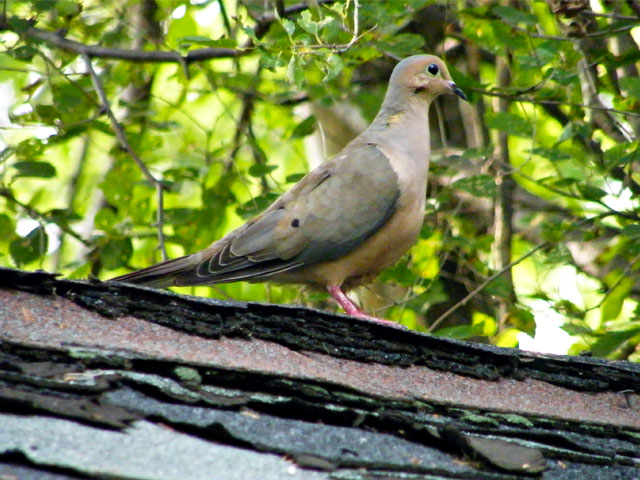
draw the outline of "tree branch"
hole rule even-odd
[[[451,314],[459,308],[463,306],[468,302],[488,285],[505,273],[511,270],[511,268],[520,263],[531,256],[539,250],[552,244],[550,242],[546,241],[539,244],[524,255],[517,259],[511,262],[503,268],[495,273],[484,281],[475,289],[466,296],[460,301],[454,305],[441,315],[429,326],[428,331],[433,332],[437,326]]]
[[[627,0],[627,3],[631,9],[637,16],[639,19],[640,17],[640,3],[636,0]]]
[[[558,101],[545,99],[540,100],[526,96],[527,97],[520,96],[520,94],[512,94],[486,90],[478,88],[472,87],[469,89],[483,95],[505,98],[511,101],[523,102],[535,104],[548,105],[560,105],[600,111],[610,113],[615,113],[627,116],[640,117],[640,113],[636,112],[618,110],[600,105],[589,105],[578,103]]]
[[[62,231],[80,242],[85,246],[89,247],[92,244],[69,227],[64,224],[57,222],[47,215],[38,211],[32,207],[19,201],[8,188],[0,188],[0,196],[5,198],[10,202],[16,205],[26,212],[31,217],[40,219],[46,222],[56,224],[60,229]]]
[[[188,64],[194,62],[219,58],[232,58],[247,55],[255,48],[253,41],[249,40],[237,48],[222,48],[212,47],[192,50],[183,55],[176,51],[156,51],[136,50],[106,47],[98,45],[87,45],[80,42],[65,38],[58,33],[29,26],[25,31],[18,31],[11,26],[12,20],[25,21],[16,17],[9,19],[0,16],[0,31],[10,30],[24,37],[43,41],[58,48],[92,58],[104,58],[126,60],[132,62],[163,63],[171,63]],[[258,19],[254,31],[257,38],[262,37],[277,19],[276,14],[269,12]],[[309,8],[307,2],[286,7],[283,16],[289,16]],[[336,0],[316,0],[316,4],[331,3]]]
[[[156,221],[158,230],[158,240],[163,260],[167,259],[164,233],[163,232],[164,217],[163,196],[163,188],[162,183],[153,176],[145,164],[133,149],[128,141],[124,130],[113,114],[107,97],[101,82],[93,67],[91,60],[88,55],[83,53],[82,56],[92,81],[94,87],[104,110],[108,117],[114,130],[116,137],[124,150],[129,154],[138,166],[147,180],[155,187],[157,194],[157,200],[158,204]]]
[[[496,166],[496,179],[497,193],[494,205],[494,241],[492,245],[492,256],[496,269],[501,270],[511,261],[513,230],[513,218],[514,214],[513,201],[515,182],[512,175],[507,174],[505,167],[511,168],[508,142],[509,138],[507,132],[501,130],[496,133],[494,153],[499,160]],[[508,285],[508,294],[499,299],[498,314],[498,322],[500,329],[504,328],[504,323],[511,308],[516,303],[516,298],[511,271],[507,270],[505,274],[505,279]],[[505,56],[497,57],[496,70],[496,76],[499,87],[505,88],[512,82],[508,64],[508,51]],[[509,102],[503,98],[494,98],[494,112],[499,113],[507,113],[509,108]]]

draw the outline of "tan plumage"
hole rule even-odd
[[[380,111],[368,129],[348,144],[340,153],[308,174],[260,215],[199,252],[130,273],[110,280],[159,287],[208,284],[238,281],[272,281],[309,284],[326,288],[347,313],[365,317],[342,292],[341,287],[349,288],[369,282],[382,270],[397,261],[416,240],[422,224],[429,156],[428,108],[434,98],[443,93],[454,93],[465,99],[461,90],[452,82],[446,66],[439,58],[429,55],[416,55],[401,61],[394,70]]]

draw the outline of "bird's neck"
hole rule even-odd
[[[373,121],[369,128],[377,131],[381,130],[401,128],[411,125],[411,130],[418,130],[422,133],[426,130],[428,136],[428,112],[432,99],[429,97],[416,95],[407,98],[406,96],[394,95],[394,92],[389,92],[386,96],[378,114]]]
[[[387,96],[377,116],[364,134],[368,139],[375,139],[374,143],[382,142],[397,149],[404,150],[407,156],[422,164],[427,164],[430,152],[430,141],[428,115],[431,99],[427,97],[412,97],[403,102]]]

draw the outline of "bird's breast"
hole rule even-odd
[[[297,272],[293,272],[278,280],[312,284],[321,286],[334,285],[344,285],[349,288],[368,283],[384,269],[392,265],[416,242],[423,223],[424,209],[425,187],[421,189],[415,189],[405,190],[398,200],[398,209],[380,229],[347,255],[336,260],[307,267]]]

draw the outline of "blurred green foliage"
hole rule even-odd
[[[576,16],[539,1],[515,5],[502,2],[361,1],[293,2],[222,0],[148,0],[117,2],[90,0],[7,1],[0,39],[0,264],[9,266],[57,271],[74,278],[108,277],[160,261],[157,191],[116,138],[77,46],[99,46],[104,54],[90,57],[112,108],[132,148],[163,187],[163,231],[169,258],[197,251],[266,207],[309,169],[309,139],[322,121],[314,109],[346,104],[370,121],[378,110],[391,68],[398,59],[427,50],[445,56],[457,84],[466,91],[472,103],[463,110],[450,100],[440,106],[447,142],[434,122],[432,177],[422,238],[405,258],[381,275],[379,292],[385,299],[377,313],[422,330],[436,330],[435,334],[516,346],[522,332],[533,336],[542,317],[551,318],[573,337],[570,352],[639,360],[640,176],[640,63],[638,19],[624,2],[610,2],[600,16],[589,9]],[[294,287],[238,283],[179,290],[197,295],[332,307],[325,294]],[[495,245],[493,208],[500,174],[515,179],[512,255],[512,280],[496,274],[492,251],[505,246]],[[121,58],[117,49],[148,53],[173,51],[181,61],[134,61]],[[508,133],[508,166],[495,156],[496,133]],[[510,72],[508,85],[497,86],[496,58],[505,58]],[[510,100],[506,111],[495,110],[494,94]],[[78,42],[64,50],[53,36]],[[189,57],[216,48],[217,56]]]

